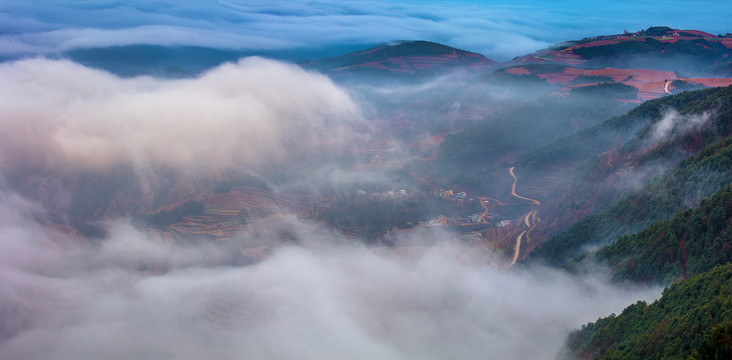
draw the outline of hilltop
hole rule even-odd
[[[376,46],[365,50],[303,64],[304,68],[316,70],[332,76],[341,76],[358,74],[363,75],[424,75],[444,73],[449,70],[461,68],[476,71],[484,71],[497,62],[479,54],[428,41],[396,41]]]
[[[518,65],[537,63],[559,64],[584,68],[603,68],[607,67],[624,68],[636,68],[665,71],[694,72],[716,65],[729,62],[732,54],[732,37],[713,35],[699,30],[683,30],[662,26],[655,26],[633,33],[626,32],[622,34],[595,36],[576,41],[571,41],[527,55],[513,59],[510,63]]]

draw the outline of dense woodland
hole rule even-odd
[[[568,342],[568,358],[581,359],[621,359],[625,360],[682,359],[701,359],[726,360],[732,358],[732,263],[715,267],[709,271],[692,277],[685,281],[674,284],[665,290],[661,298],[649,305],[642,301],[628,307],[620,314],[599,319],[595,322],[586,325],[570,335]]]
[[[609,269],[613,281],[669,285],[660,299],[650,304],[640,301],[628,307],[620,314],[599,319],[572,333],[568,340],[566,357],[574,359],[732,359],[732,242],[732,136],[720,137],[729,133],[731,103],[728,88],[721,90],[702,90],[685,96],[713,94],[690,103],[685,109],[691,114],[710,109],[710,104],[719,104],[711,120],[696,131],[672,138],[677,146],[663,144],[644,154],[640,161],[652,162],[683,147],[688,148],[701,144],[715,143],[706,147],[693,157],[681,162],[673,171],[579,222],[568,231],[554,238],[535,253],[549,262],[559,265],[589,245],[610,244],[565,265],[574,271],[581,271],[597,263]],[[627,143],[625,151],[631,153],[632,148],[639,148],[642,140]],[[640,132],[640,138],[651,133],[646,129]]]
[[[705,39],[689,33],[679,33],[683,37],[694,37],[690,39],[681,39],[671,42],[657,40],[652,36],[665,36],[671,28],[665,27],[652,27],[641,32],[636,40],[628,40],[601,46],[578,47],[571,50],[575,53],[588,61],[582,65],[591,68],[601,68],[607,66],[617,68],[645,68],[657,70],[679,71],[694,73],[707,64],[723,61],[732,55],[732,50],[726,47],[722,43]]]
[[[634,139],[626,143],[619,153],[627,158],[636,158],[627,166],[665,167],[700,147],[707,145],[695,156],[681,162],[676,169],[640,188],[621,197],[607,206],[587,216],[562,233],[550,239],[532,254],[532,258],[539,259],[549,264],[559,265],[586,252],[588,247],[608,244],[622,235],[626,235],[639,231],[657,221],[671,218],[679,211],[693,207],[703,199],[711,196],[732,181],[732,140],[729,136],[732,129],[732,88],[702,90],[670,97],[643,104],[624,116],[610,120],[611,124],[604,124],[588,131],[593,132],[617,131],[619,123],[627,123],[636,118],[656,115],[650,123],[639,131]],[[663,142],[648,146],[654,124],[661,120],[663,107],[677,105],[680,97],[684,101],[678,112],[689,116],[707,111],[714,113],[702,127],[670,137]],[[571,188],[579,189],[590,188],[584,182],[597,185],[597,179],[589,179],[590,175],[596,175],[605,164],[595,160],[584,164]],[[606,189],[605,197],[610,199],[621,195],[622,187]],[[565,145],[556,144],[551,146],[569,154],[573,140],[569,139]]]
[[[620,237],[616,242],[601,249],[590,258],[613,269],[613,277],[619,281],[651,282],[665,284],[710,270],[714,266],[732,262],[732,185],[729,185],[708,200],[703,200],[697,208],[677,213],[672,220],[658,222],[636,234]]]

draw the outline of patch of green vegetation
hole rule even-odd
[[[387,46],[377,51],[378,54],[386,58],[392,57],[409,56],[432,56],[452,53],[454,51],[459,51],[459,49],[454,48],[441,44],[428,41],[405,41],[395,45]]]
[[[704,89],[707,87],[703,84],[696,83],[680,80],[678,79],[671,82],[671,84],[674,88],[672,93],[678,93],[688,91],[694,91]]]
[[[575,87],[570,90],[570,95],[582,95],[586,96],[609,97],[623,99],[635,99],[637,95],[637,90],[635,87],[620,83],[613,82],[609,83],[601,83],[596,85],[590,86]]]
[[[528,86],[537,85],[546,86],[550,85],[546,81],[533,74],[513,74],[505,71],[507,69],[499,69],[490,74],[483,77],[483,80],[487,82],[509,85],[513,87]]]
[[[612,77],[606,76],[579,75],[568,84],[573,85],[580,84],[599,83],[614,83],[616,82]]]
[[[649,305],[642,301],[628,307],[619,315],[615,314],[584,326],[570,335],[567,344],[570,359],[621,359],[625,360],[644,359],[732,359],[732,295],[732,263],[715,267],[709,271],[673,285],[666,289],[660,299]]]
[[[708,271],[714,266],[732,262],[732,185],[729,185],[709,199],[702,201],[696,209],[678,212],[673,219],[655,223],[648,228],[636,234],[620,237],[616,242],[601,249],[590,257],[613,269],[614,280],[658,283],[667,284],[677,280]]]
[[[668,32],[673,30],[673,29],[667,26],[652,26],[640,32],[642,35],[649,36],[663,36],[667,34]]]
[[[676,109],[682,114],[696,113],[700,114],[707,110],[712,110],[716,104],[725,106],[717,111],[718,134],[725,134],[731,132],[726,127],[732,122],[724,120],[732,116],[726,112],[732,111],[732,107],[726,105],[732,100],[732,87],[725,88],[713,88],[691,92],[686,92],[645,102],[623,115],[614,117],[592,127],[585,129],[536,149],[521,156],[516,162],[517,167],[540,168],[549,165],[562,167],[585,160],[625,143],[624,152],[627,153],[635,150],[643,144],[643,138],[648,137],[652,133],[654,124],[662,118],[663,112],[670,108]],[[708,145],[720,138],[719,137],[707,140]],[[643,134],[637,135],[638,130]],[[640,137],[634,141],[635,136]]]
[[[566,231],[550,239],[531,254],[531,258],[540,260],[549,264],[559,265],[570,259],[582,255],[590,245],[608,244],[621,236],[639,231],[657,221],[669,219],[677,212],[694,205],[718,191],[732,182],[732,136],[725,141],[702,151],[699,155],[681,163],[676,170],[638,190],[624,196],[607,207],[587,216],[572,226]]]
[[[718,41],[712,41],[699,37],[691,39],[680,39],[674,42],[664,42],[651,37],[646,37],[641,39],[628,40],[617,43],[593,46],[574,48],[573,52],[587,61],[583,66],[590,67],[641,68],[671,71],[677,70],[697,72],[701,69],[707,67],[711,64],[718,63],[732,56],[732,49],[728,48]]]

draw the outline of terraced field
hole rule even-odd
[[[292,194],[288,195],[276,194],[266,190],[250,187],[233,188],[229,193],[218,194],[211,192],[205,194],[203,198],[205,209],[203,214],[185,216],[182,222],[171,225],[168,229],[180,235],[207,235],[219,239],[229,239],[235,236],[244,236],[268,230],[267,222],[274,221],[285,214],[292,214],[304,218],[312,217],[317,206],[327,206],[327,200],[317,199],[312,195]]]

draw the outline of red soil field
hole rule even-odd
[[[505,72],[508,73],[518,75],[527,75],[531,74],[531,72],[522,67],[518,67],[514,68],[511,68],[506,70]]]
[[[694,78],[690,79],[684,79],[684,82],[685,81],[704,84],[705,86],[712,87],[722,87],[732,85],[732,78],[710,79],[705,79]]]

